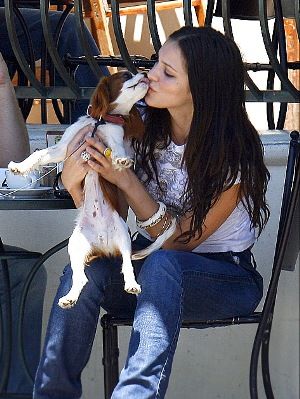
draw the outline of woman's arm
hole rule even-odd
[[[64,163],[64,165],[61,176],[62,182],[65,188],[71,195],[75,204],[76,208],[78,208],[81,206],[83,199],[83,182],[85,177],[87,173],[90,168],[86,162],[80,157],[81,153],[85,150],[87,144],[83,142],[86,135],[92,131],[92,126],[88,125],[81,129],[79,131],[73,139],[68,145],[67,156],[69,156]]]
[[[203,242],[219,228],[231,214],[239,201],[239,187],[238,183],[223,193],[219,199],[210,210],[207,215],[201,236],[192,239],[186,244],[174,240],[184,232],[189,231],[190,228],[191,214],[189,213],[181,217],[174,233],[164,244],[162,248],[169,249],[174,249],[178,250],[191,251]],[[148,193],[133,172],[127,171],[127,176],[122,178],[120,182],[120,187],[124,193],[128,204],[136,215],[139,220],[146,220],[154,214],[158,209],[158,204]],[[166,220],[161,221],[151,228],[147,229],[148,233],[153,237],[159,235]]]
[[[6,167],[11,160],[18,161],[22,161],[29,155],[30,151],[28,134],[25,123],[18,104],[13,86],[10,80],[6,65],[0,52],[0,167]]]
[[[111,165],[111,161],[102,155],[105,148],[97,139],[87,138],[89,145],[86,149],[93,157],[94,161],[88,161],[89,165],[106,179],[119,187],[123,192],[128,204],[131,208],[139,220],[146,220],[156,213],[159,207],[157,202],[151,197],[132,170],[128,169],[121,171],[115,171]],[[164,248],[190,251],[204,241],[222,225],[232,212],[239,201],[239,185],[235,185],[224,192],[216,203],[211,209],[206,217],[205,224],[201,237],[194,238],[187,244],[183,244],[174,240],[183,232],[189,231],[191,214],[186,214],[181,218],[174,234],[164,244]],[[147,231],[152,237],[156,237],[161,231],[165,221],[164,219]]]

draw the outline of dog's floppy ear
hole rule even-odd
[[[98,119],[103,115],[107,114],[110,103],[110,92],[108,78],[107,76],[100,81],[95,90],[92,97],[91,104],[89,111],[89,115],[94,118]]]
[[[126,117],[126,122],[124,126],[124,137],[127,138],[134,138],[138,140],[139,141],[141,140],[144,134],[145,126],[144,128],[144,123],[138,110],[135,105],[131,110],[128,117]]]

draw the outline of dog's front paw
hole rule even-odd
[[[137,283],[134,281],[135,282],[125,283],[125,285],[124,290],[129,293],[138,295],[139,294],[141,293],[141,286]]]
[[[22,174],[26,172],[25,170],[23,171],[21,167],[20,169],[20,163],[16,163],[12,161],[8,163],[8,169],[15,174]]]
[[[77,302],[78,297],[77,299],[71,297],[68,295],[65,296],[59,299],[58,305],[62,308],[65,309],[69,309],[73,307]]]
[[[125,168],[130,168],[133,164],[133,160],[129,158],[125,157],[118,157],[113,160],[113,164],[117,170],[121,170]]]

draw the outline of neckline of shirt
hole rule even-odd
[[[176,148],[182,150],[185,148],[186,144],[186,143],[178,145],[179,144],[176,144],[172,139],[170,142],[170,146],[171,145]]]

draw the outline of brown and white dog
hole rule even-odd
[[[116,187],[103,179],[95,171],[89,171],[85,177],[84,188],[84,200],[78,216],[74,230],[69,240],[68,249],[73,274],[72,279],[72,286],[68,294],[59,300],[59,305],[63,308],[69,308],[75,305],[83,287],[88,281],[84,271],[85,265],[95,258],[103,256],[122,256],[122,271],[125,283],[124,289],[129,293],[138,294],[142,290],[135,279],[131,259],[141,259],[160,247],[163,243],[175,231],[175,223],[151,245],[147,248],[133,255],[131,249],[131,241],[127,225],[118,213],[118,207],[116,199]],[[8,168],[18,174],[24,174],[45,164],[63,161],[66,157],[68,144],[80,129],[101,119],[105,121],[101,124],[97,127],[96,135],[106,146],[112,149],[111,160],[116,169],[129,168],[133,163],[131,158],[132,152],[129,144],[132,138],[142,133],[142,123],[137,110],[133,107],[136,102],[144,97],[148,89],[148,79],[142,74],[133,75],[129,72],[123,71],[107,77],[100,81],[93,95],[89,112],[89,116],[84,116],[67,128],[58,144],[36,152],[20,163],[10,162]]]

